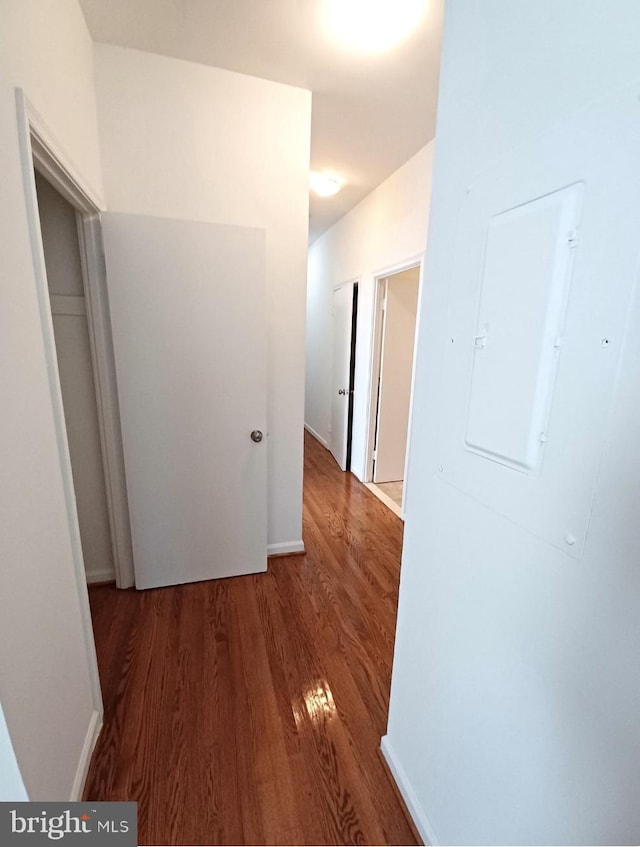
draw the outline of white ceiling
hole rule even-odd
[[[311,169],[335,171],[347,180],[343,190],[332,198],[318,198],[311,194],[310,239],[316,238],[434,137],[441,33],[443,0],[424,0],[426,11],[418,28],[404,43],[389,52],[377,54],[356,54],[337,44],[328,31],[323,18],[323,0],[79,0],[94,41],[134,48],[223,68],[313,90]]]

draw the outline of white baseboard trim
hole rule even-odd
[[[305,546],[303,540],[271,544],[267,545],[267,556],[282,555],[298,553],[305,553]]]
[[[90,764],[92,755],[102,727],[102,715],[99,711],[94,709],[90,720],[78,765],[72,788],[70,801],[73,802],[81,801]]]
[[[87,574],[87,583],[92,584],[100,582],[104,582],[115,581],[115,571],[111,568],[95,571]]]
[[[403,768],[397,758],[389,740],[389,735],[384,735],[381,740],[380,749],[414,823],[426,847],[438,847],[439,842],[419,802]]]
[[[310,434],[323,446],[328,450],[329,446],[328,442],[323,438],[311,427],[305,423],[304,426],[305,430]]]

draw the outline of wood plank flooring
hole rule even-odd
[[[105,705],[105,723],[92,760],[84,797],[89,800],[136,800],[139,805],[139,844],[189,844],[416,844],[414,836],[378,753],[379,741],[385,732],[396,613],[402,522],[351,475],[341,473],[328,452],[307,434],[305,443],[304,556],[273,558],[265,574],[138,592],[103,586],[89,589]]]

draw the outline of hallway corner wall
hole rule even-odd
[[[91,671],[96,659],[87,654],[83,625],[88,609],[87,593],[79,592],[74,569],[71,532],[67,511],[29,231],[19,143],[15,87],[20,87],[83,178],[99,196],[102,186],[93,75],[93,45],[77,0],[9,0],[3,3],[0,33],[0,157],[3,183],[0,210],[0,253],[2,300],[0,335],[2,342],[0,446],[0,557],[3,587],[0,596],[0,699],[19,768],[30,800],[68,800],[78,783],[87,751],[86,740],[96,720]]]
[[[432,204],[417,356],[408,473],[411,492],[407,505],[388,731],[382,746],[424,837],[441,844],[636,844],[640,830],[640,567],[638,420],[640,416],[640,302],[638,276],[640,93],[639,4],[630,0],[588,2],[485,0],[481,3],[449,1],[446,5]],[[527,475],[472,453],[465,439],[473,367],[484,287],[490,221],[559,192],[569,185],[585,189],[562,330],[560,349],[543,460]],[[515,292],[505,322],[521,328],[532,312],[519,309],[531,289],[515,286],[526,274],[503,273]],[[566,509],[555,535],[529,523],[540,514],[557,516],[557,501]],[[573,249],[572,232],[557,226],[561,255]],[[503,418],[503,409],[494,403],[494,429]],[[519,496],[522,506],[517,516],[509,511]],[[517,258],[526,262],[526,241]]]

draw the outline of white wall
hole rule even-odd
[[[308,278],[305,425],[324,442],[328,444],[331,406],[331,308],[333,287],[348,281],[359,281],[358,314],[352,452],[352,471],[362,480],[365,476],[370,398],[369,392],[372,357],[375,278],[395,266],[424,253],[428,221],[433,147],[432,141],[311,245],[309,252]]]
[[[611,335],[619,367],[606,438],[584,462],[602,461],[584,554],[575,559],[438,478],[438,435],[459,424],[443,415],[448,387],[440,378],[449,342],[447,324],[464,305],[447,301],[455,285],[456,233],[469,184],[504,152],[517,156],[517,149],[618,86],[633,82],[630,101],[640,96],[639,6],[634,0],[515,3],[505,0],[447,2],[428,254],[418,350],[409,465],[410,495],[407,505],[398,623],[386,751],[425,837],[444,844],[636,844],[640,830],[640,591],[638,506],[640,469],[636,422],[640,419],[640,305],[633,300],[626,339],[619,326]],[[622,241],[591,231],[592,246],[612,268],[621,254],[630,268],[638,264],[639,203],[617,210],[612,191],[600,198],[610,221],[633,220]],[[592,156],[605,177],[620,136],[628,132],[636,151],[639,115]],[[592,281],[584,267],[576,297],[593,284],[606,313],[614,281],[606,273]],[[587,371],[575,397],[589,396],[591,375]],[[629,293],[636,281],[630,272],[615,284]],[[628,176],[637,183],[637,159]]]
[[[271,551],[278,552],[301,542],[302,444],[304,373],[304,327],[311,94],[307,91],[209,67],[136,51],[101,45],[96,46],[96,83],[106,199],[110,211],[259,227],[266,230],[266,274],[269,359],[268,364],[268,501],[269,505],[268,536]]]
[[[92,45],[76,0],[4,0],[0,26],[0,160],[2,168],[2,201],[0,205],[0,285],[2,305],[0,312],[0,395],[3,404],[0,419],[0,564],[2,583],[0,594],[0,698],[20,768],[30,799],[69,799],[93,711],[90,675],[91,660],[83,637],[82,609],[87,607],[86,591],[78,594],[72,560],[71,531],[68,522],[37,299],[20,164],[14,86],[21,86],[86,180],[99,191],[101,184],[93,86]]]

